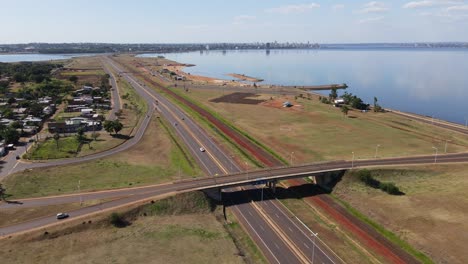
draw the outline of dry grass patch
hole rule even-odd
[[[156,203],[122,214],[125,219],[130,220],[130,224],[124,228],[119,228],[112,226],[107,218],[96,219],[82,224],[69,225],[64,228],[59,226],[48,229],[48,235],[42,231],[18,236],[8,239],[0,240],[0,254],[5,263],[117,263],[244,263],[237,249],[221,223],[217,221],[215,216],[205,204],[190,211],[185,211],[174,214],[151,214],[152,208],[161,202],[157,201]],[[199,194],[186,195],[196,200],[201,199]],[[170,198],[178,204],[186,199],[177,198]]]
[[[457,165],[443,165],[420,167],[385,169],[378,169],[372,170],[372,175],[379,180],[395,183],[405,194],[401,196],[393,196],[376,189],[369,188],[360,183],[351,173],[347,173],[333,191],[334,195],[345,201],[365,215],[396,234],[419,250],[431,257],[436,263],[466,263],[468,259],[465,246],[468,242],[467,232],[468,228],[468,215],[464,212],[468,211],[468,170],[465,164]]]
[[[320,103],[317,98],[310,100],[288,96],[275,96],[272,101],[270,95],[262,95],[255,98],[259,100],[266,99],[262,106],[230,103],[215,103],[210,101],[221,96],[221,92],[214,92],[210,90],[193,89],[185,94],[223,116],[229,122],[265,144],[283,157],[289,159],[291,152],[294,152],[293,163],[300,163],[324,160],[351,159],[351,153],[355,152],[356,159],[374,158],[376,146],[380,145],[377,155],[383,157],[418,155],[428,155],[433,153],[432,146],[438,147],[440,153],[444,152],[445,140],[449,141],[447,151],[450,153],[468,151],[468,138],[458,133],[439,128],[388,113],[363,113],[352,110],[349,115],[353,118],[344,117],[339,108]],[[271,106],[284,101],[289,101],[296,105],[290,108],[276,107]]]

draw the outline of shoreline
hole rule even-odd
[[[245,75],[246,74],[229,73],[230,74],[225,74],[227,75],[243,81],[246,81],[255,83],[264,81],[264,79],[257,78]]]

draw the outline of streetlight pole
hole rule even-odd
[[[376,147],[375,153],[375,157],[373,158],[377,158],[378,148],[380,147],[379,143]]]
[[[78,183],[78,191],[80,195],[80,207],[82,204],[82,199],[80,187],[81,183],[81,180],[79,180]]]
[[[290,166],[294,165],[293,164],[293,158],[294,152],[291,152],[290,157]]]
[[[230,173],[233,173],[234,172],[233,167],[233,162],[234,156],[231,156],[230,166],[231,170]]]
[[[352,169],[354,166],[354,152],[352,152]]]
[[[447,149],[448,141],[447,139],[445,142],[445,153],[447,153]]]
[[[434,163],[438,162],[437,161],[438,149],[437,147],[433,147],[431,148],[435,149],[435,154]]]
[[[246,168],[247,180],[249,180],[249,171],[248,164],[249,163],[245,162],[246,166],[247,170]]]
[[[318,234],[319,233],[312,233],[313,237],[314,235],[313,244],[312,258],[311,262],[312,264],[314,263],[315,249],[315,240]]]

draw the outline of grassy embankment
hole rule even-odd
[[[49,263],[53,262],[70,263],[82,262],[87,263],[99,263],[103,262],[122,263],[220,263],[244,263],[242,255],[250,256],[237,249],[229,233],[217,219],[219,212],[200,192],[182,195],[159,201],[133,209],[120,212],[120,218],[128,224],[124,227],[118,228],[112,225],[108,214],[65,224],[67,228],[59,227],[48,228],[47,233],[43,230],[7,239],[0,240],[0,251],[3,261],[10,263]],[[251,263],[262,263],[257,259],[246,260]]]

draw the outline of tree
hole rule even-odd
[[[0,184],[0,200],[1,200],[5,201],[6,199],[7,193],[6,195],[6,190],[3,186],[1,182]]]
[[[381,112],[382,110],[381,106],[378,104],[378,100],[377,97],[374,97],[374,103],[373,107],[374,105],[373,110],[375,112]]]
[[[118,120],[115,120],[114,123],[114,130],[117,135],[123,128],[123,124]]]
[[[15,144],[19,141],[20,137],[20,133],[14,128],[9,126],[8,127],[4,127],[0,132],[0,137],[4,139],[7,144],[11,143]]]
[[[84,133],[84,130],[81,126],[77,131],[76,137],[77,141],[81,144],[85,143],[87,139]]]
[[[43,107],[37,103],[34,103],[30,105],[29,110],[29,114],[36,117],[40,117],[43,116]]]
[[[346,116],[347,116],[350,109],[349,110],[348,106],[344,105],[341,107],[341,112]]]
[[[105,120],[107,121],[104,121],[103,126],[106,132],[110,133],[111,135],[114,130],[114,125],[113,121],[109,120]]]
[[[337,90],[336,88],[332,88],[332,89],[329,95],[330,101],[332,101],[332,102],[338,97]]]
[[[76,86],[78,79],[78,77],[74,75],[73,75],[69,77],[69,81],[73,82]]]
[[[123,128],[123,124],[118,120],[110,121],[111,120],[106,120],[103,125],[104,129],[110,134],[112,134],[113,131],[115,135],[119,133]]]
[[[58,132],[56,132],[53,137],[54,141],[55,139],[56,145],[57,151],[59,148],[59,142],[60,136]]]

